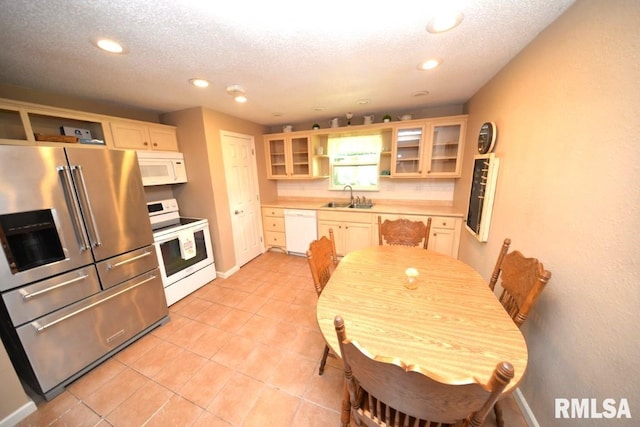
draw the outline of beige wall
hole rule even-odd
[[[177,125],[180,150],[184,153],[189,182],[174,189],[182,215],[207,218],[209,221],[216,268],[217,272],[226,272],[236,267],[231,220],[225,175],[220,134],[222,130],[253,136],[255,141],[260,194],[263,199],[273,199],[276,194],[275,182],[266,180],[266,168],[264,160],[264,145],[262,141],[263,126],[211,110],[198,107],[162,115],[163,123]]]
[[[32,401],[25,393],[12,365],[4,347],[0,341],[0,377],[2,380],[2,385],[0,388],[0,426],[5,425],[11,425],[35,411],[35,405]]]
[[[640,417],[640,364],[636,361],[640,354],[638,316],[640,305],[640,276],[638,227],[640,223],[640,93],[638,80],[640,76],[640,2],[632,0],[598,1],[579,1],[542,33],[468,102],[466,109],[470,115],[463,177],[456,186],[455,203],[466,210],[471,174],[470,166],[480,125],[486,121],[495,121],[498,128],[496,152],[501,161],[489,241],[480,244],[468,233],[463,233],[459,258],[475,267],[488,279],[502,239],[512,237],[512,247],[541,260],[554,275],[523,330],[529,347],[529,368],[520,389],[541,426],[570,426],[637,425],[637,420],[567,420],[554,420],[554,398],[627,398],[634,418]]]

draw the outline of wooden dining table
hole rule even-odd
[[[317,304],[317,321],[325,340],[336,355],[341,356],[333,321],[337,314],[344,319],[347,337],[357,342],[372,355],[398,358],[407,365],[417,365],[440,382],[454,384],[477,382],[487,384],[497,364],[502,361],[510,362],[514,366],[515,376],[502,394],[508,395],[517,387],[526,371],[528,354],[524,337],[478,272],[468,265],[452,257],[420,248],[397,246],[376,246],[350,252],[342,259],[319,297]],[[417,270],[415,289],[409,289],[405,271],[410,268]],[[348,425],[348,398],[343,407],[343,425]]]

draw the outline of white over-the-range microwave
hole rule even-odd
[[[179,152],[140,151],[139,151],[137,151],[138,159],[144,186],[151,186],[169,184],[183,183],[187,182],[187,177],[183,154]]]

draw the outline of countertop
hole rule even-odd
[[[378,201],[374,200],[374,204],[372,208],[331,208],[322,206],[331,201],[340,202],[348,202],[348,199],[289,198],[279,198],[265,202],[261,202],[262,207],[274,207],[279,208],[335,211],[360,212],[378,214],[408,214],[438,216],[455,217],[464,218],[464,213],[458,209],[455,209],[447,203],[435,202],[400,200],[396,201],[390,200],[384,200]]]

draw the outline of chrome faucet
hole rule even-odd
[[[353,194],[353,190],[351,186],[352,185],[345,185],[343,189],[344,190],[346,190],[348,187],[350,191],[350,203],[352,203],[353,205],[354,199]]]

